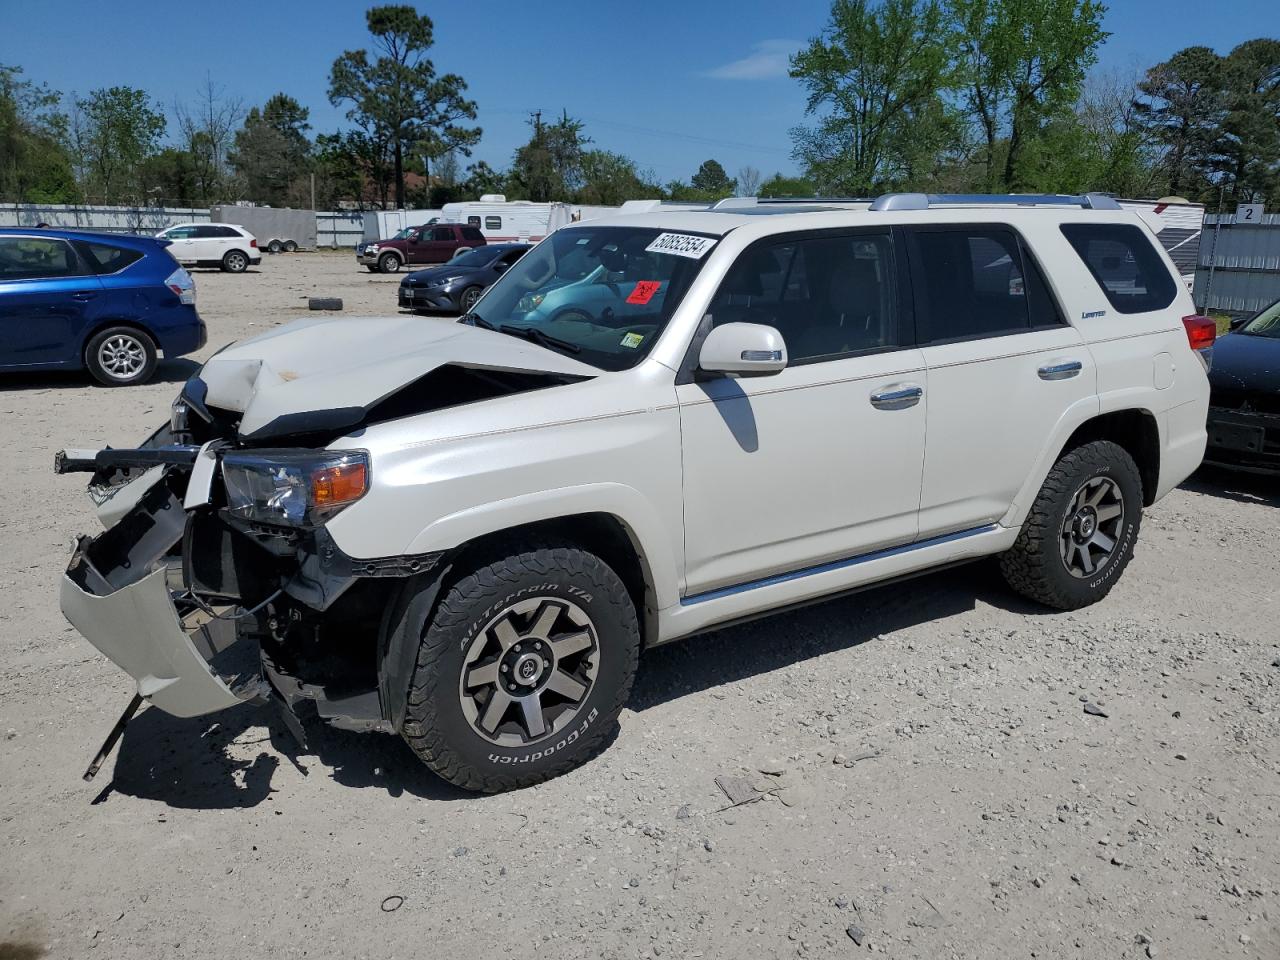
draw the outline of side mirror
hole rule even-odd
[[[1248,316],[1239,316],[1231,319],[1229,323],[1229,330],[1234,331],[1239,329],[1245,325],[1250,319]]]
[[[777,329],[768,325],[738,322],[731,322],[713,328],[704,341],[699,354],[699,369],[708,373],[731,374],[739,376],[760,376],[777,374],[787,367],[787,352],[785,342]]]

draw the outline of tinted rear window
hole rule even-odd
[[[1163,309],[1171,304],[1176,294],[1177,285],[1168,268],[1154,248],[1149,237],[1138,226],[1109,224],[1063,224],[1060,229],[1102,289],[1111,305],[1120,313],[1140,313]]]
[[[470,242],[479,242],[484,240],[483,233],[478,229],[471,227],[464,227],[462,231],[464,239]]]
[[[1026,253],[1015,231],[1003,226],[976,225],[945,228],[910,228],[912,270],[921,342],[943,342],[1005,335],[1058,325],[1064,322],[1033,259]]]
[[[77,241],[77,246],[82,256],[94,272],[100,274],[110,274],[119,272],[142,258],[143,254],[138,251],[103,243]]]

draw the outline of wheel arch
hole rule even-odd
[[[1143,505],[1149,507],[1154,502],[1160,475],[1160,456],[1161,448],[1159,426],[1156,416],[1150,411],[1142,408],[1131,408],[1101,413],[1080,424],[1065,441],[1054,458],[1054,463],[1069,451],[1090,442],[1104,440],[1116,443],[1132,457],[1138,468],[1143,487]]]

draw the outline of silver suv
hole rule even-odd
[[[940,197],[899,193],[861,204],[770,204],[740,199],[708,209],[598,219],[556,231],[504,274],[460,322],[412,317],[299,321],[217,353],[183,389],[168,424],[137,449],[62,452],[57,469],[86,471],[107,532],[80,541],[61,589],[67,619],[137,681],[137,698],[184,717],[252,702],[281,704],[289,721],[302,701],[339,727],[399,732],[430,768],[463,787],[492,792],[534,783],[581,764],[613,731],[643,649],[756,615],[993,554],[1014,590],[1056,609],[1074,609],[1105,597],[1131,558],[1143,511],[1194,470],[1204,453],[1212,322],[1198,317],[1170,261],[1141,222],[1105,197]]]

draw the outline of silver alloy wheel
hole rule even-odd
[[[225,262],[229,271],[234,272],[240,272],[247,268],[247,259],[243,254],[236,252],[232,252],[227,255]]]
[[[471,287],[463,292],[462,301],[462,305],[465,309],[470,310],[480,298],[482,291],[479,287]]]
[[[106,339],[98,348],[97,355],[98,364],[107,375],[113,379],[123,381],[131,380],[139,374],[145,366],[147,361],[146,347],[137,337],[119,332]]]
[[[1061,529],[1061,558],[1071,576],[1083,579],[1096,575],[1111,559],[1116,549],[1124,519],[1124,500],[1119,485],[1109,477],[1099,476],[1086,481],[1071,498]]]
[[[599,645],[595,628],[587,614],[576,604],[563,598],[542,596],[521,600],[502,609],[476,636],[465,653],[458,691],[463,712],[473,729],[486,740],[498,746],[521,747],[552,736],[570,726],[588,698],[599,671]]]

